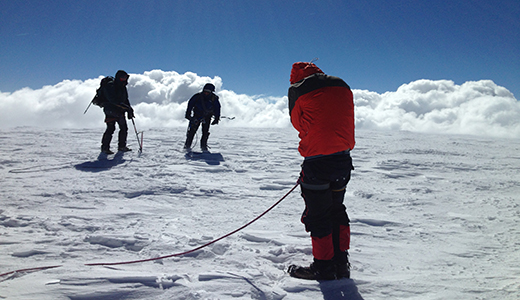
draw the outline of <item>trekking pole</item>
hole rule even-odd
[[[91,101],[84,112],[85,115],[86,113],[92,104],[92,101]]]
[[[131,121],[132,120],[133,125],[136,135],[137,140],[139,147],[139,153],[142,153],[143,144],[143,140],[142,138],[143,134],[141,131],[141,141],[139,138],[139,133],[137,131],[134,119],[132,117]]]

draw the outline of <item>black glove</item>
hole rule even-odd
[[[217,125],[219,123],[219,119],[217,118],[210,124],[213,125]]]
[[[129,109],[127,115],[128,119],[133,119],[134,117],[134,113],[133,109],[130,108],[130,111]]]
[[[191,115],[187,114],[185,116],[186,119],[191,121]]]

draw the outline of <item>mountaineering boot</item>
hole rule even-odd
[[[120,147],[119,146],[118,151],[124,152],[128,152],[133,150],[125,146],[124,147]]]
[[[341,256],[334,258],[334,262],[336,271],[336,276],[338,279],[345,278],[350,278],[350,268],[351,266],[348,259],[348,251],[344,251],[346,252],[339,255]]]
[[[188,139],[190,138],[188,138],[183,147],[183,149],[187,152],[191,152],[192,150],[192,146],[191,148],[192,142],[192,141]]]
[[[336,279],[336,270],[335,266],[331,260],[319,260],[315,259],[313,263],[309,267],[305,267],[293,265],[289,266],[288,271],[291,277],[310,280],[332,280]]]
[[[347,262],[346,264],[340,264],[336,265],[336,275],[338,279],[345,278],[350,278],[350,263]]]
[[[108,148],[102,147],[101,150],[101,152],[108,155],[113,154],[115,153],[113,152]]]

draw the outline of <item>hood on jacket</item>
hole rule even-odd
[[[128,73],[123,70],[119,70],[116,72],[115,79],[116,84],[123,84],[124,82],[125,86],[127,82],[129,77]],[[123,81],[120,79],[125,78],[127,79]]]
[[[316,73],[322,73],[324,72],[313,63],[305,62],[297,62],[292,65],[292,68],[290,78],[290,83],[293,84],[300,81],[309,76]]]
[[[213,84],[209,83],[208,83],[203,87],[203,91],[206,91],[211,93],[215,91],[215,86]]]

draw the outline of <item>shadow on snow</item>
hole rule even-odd
[[[321,291],[323,295],[323,300],[337,300],[341,299],[356,300],[363,300],[353,279],[341,279],[341,280],[321,281],[319,283]]]
[[[187,153],[186,152],[185,156],[187,160],[193,160],[204,161],[209,165],[218,165],[221,163],[220,162],[224,161],[223,155],[219,153],[201,152],[194,152],[192,151]]]
[[[123,157],[125,152],[118,151],[111,160],[109,159],[107,154],[101,153],[95,161],[87,161],[73,166],[77,169],[81,171],[96,172],[105,171],[110,169],[118,165],[125,163],[127,161]]]

